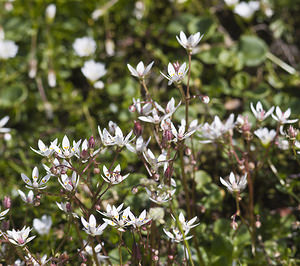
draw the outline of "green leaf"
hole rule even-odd
[[[268,50],[266,43],[261,39],[259,37],[247,35],[245,35],[240,38],[239,45],[239,49],[243,55],[245,61],[245,65],[251,67],[256,66],[260,64],[265,61],[266,57],[266,54]]]

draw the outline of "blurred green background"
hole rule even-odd
[[[250,102],[261,101],[266,108],[278,104],[283,111],[290,107],[295,118],[300,115],[300,59],[300,0],[270,0],[260,1],[260,7],[249,20],[236,14],[223,1],[215,0],[142,1],[122,0],[116,1],[18,0],[0,2],[0,24],[5,34],[5,39],[14,41],[19,47],[16,57],[0,61],[0,118],[9,115],[10,119],[6,126],[11,128],[11,140],[0,139],[0,195],[11,195],[13,189],[20,189],[20,172],[30,174],[32,167],[40,164],[40,157],[30,150],[30,146],[35,148],[39,138],[46,143],[58,137],[60,141],[66,133],[70,139],[84,139],[93,135],[98,137],[97,126],[106,127],[109,120],[117,122],[125,133],[130,131],[137,116],[127,111],[133,97],[141,97],[139,82],[130,76],[126,63],[136,66],[139,61],[146,63],[155,62],[147,82],[151,94],[159,103],[166,103],[173,95],[178,103],[180,95],[174,86],[167,86],[167,81],[160,75],[160,71],[166,73],[167,64],[174,61],[187,62],[187,55],[174,37],[182,30],[188,35],[200,31],[204,36],[200,44],[200,51],[192,57],[191,90],[193,94],[207,94],[212,101],[206,107],[200,102],[192,103],[189,116],[210,122],[215,114],[225,118],[230,112],[250,114]],[[263,178],[257,184],[257,201],[264,205],[268,214],[274,213],[273,217],[266,215],[264,233],[271,236],[268,250],[285,254],[287,263],[291,257],[296,256],[296,247],[300,242],[293,232],[292,225],[296,220],[298,204],[269,172],[261,174]],[[206,187],[201,193],[201,202],[208,210],[201,219],[203,223],[200,231],[204,232],[209,221],[222,217],[228,220],[217,219],[212,232],[219,234],[229,231],[229,217],[234,207],[225,205],[232,200],[228,197],[221,208],[224,196],[216,185],[219,175],[229,172],[228,165],[222,162],[224,155],[212,150],[209,157],[205,153],[199,165],[204,171],[199,173],[199,187]],[[101,79],[105,84],[103,89],[95,89],[82,74],[81,68],[87,59],[105,63],[107,74]],[[274,156],[283,179],[299,172],[299,166],[288,150]],[[78,57],[71,46],[77,37],[91,36],[97,43],[96,53],[89,57]],[[200,239],[214,254],[227,254],[224,246],[232,252],[232,245],[226,237],[219,236],[211,243],[212,236]],[[46,22],[45,9],[51,3],[56,4],[56,15],[52,23]],[[139,169],[137,158],[132,158],[126,152],[120,160],[125,166],[129,163]],[[49,71],[55,71],[57,82],[55,88],[48,85]],[[30,78],[28,73],[36,61],[36,77]],[[288,216],[280,216],[280,209],[291,208]],[[299,190],[299,181],[295,178],[290,181]],[[205,197],[214,192],[216,196],[211,202]],[[91,16],[96,9],[101,15],[96,19]],[[175,117],[182,117],[180,109]],[[268,14],[267,9],[272,9],[272,15]],[[216,166],[215,161],[221,162]]]

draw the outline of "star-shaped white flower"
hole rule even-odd
[[[33,236],[28,238],[29,234],[32,229],[29,227],[24,226],[21,230],[17,230],[13,229],[14,230],[8,230],[6,233],[9,241],[15,245],[19,246],[23,246],[25,245],[36,237],[37,236]]]
[[[161,73],[165,78],[169,80],[168,85],[170,85],[174,82],[175,84],[179,84],[182,81],[186,74],[188,70],[188,68],[186,68],[186,63],[183,63],[181,66],[178,62],[173,64],[169,63],[168,66],[168,75],[165,75],[165,74],[161,72]]]
[[[47,174],[48,175],[44,176],[39,182],[39,174],[37,166],[36,168],[35,166],[32,172],[32,182],[25,174],[21,173],[21,176],[23,180],[26,184],[26,187],[30,189],[44,189],[46,188],[46,184],[50,178],[51,176]]]
[[[177,40],[181,46],[183,46],[187,51],[191,53],[195,53],[196,51],[196,47],[199,43],[204,35],[202,34],[201,36],[200,32],[198,32],[189,36],[189,38],[188,39],[183,31],[181,31],[179,36],[180,37],[176,36]]]
[[[62,174],[58,180],[59,182],[65,190],[69,191],[73,191],[76,190],[77,187],[79,182],[79,176],[74,170],[71,177],[70,177],[66,174]]]
[[[45,145],[43,141],[39,139],[38,142],[38,146],[39,150],[33,149],[31,146],[30,148],[35,152],[42,156],[48,157],[52,155],[55,151],[55,148],[57,145],[58,140],[56,138],[55,140],[51,142],[49,147]]]
[[[103,173],[102,178],[107,182],[113,184],[118,184],[124,180],[129,176],[129,173],[123,176],[119,173],[121,173],[121,168],[119,163],[114,169],[113,171],[109,171],[105,165],[103,165]]]
[[[220,177],[220,181],[231,193],[236,192],[240,192],[246,187],[247,183],[247,174],[245,174],[241,177],[233,174],[235,173],[231,172],[229,176],[229,179],[225,181],[222,177]]]
[[[271,141],[273,141],[276,135],[276,131],[273,129],[269,131],[268,128],[261,128],[256,130],[255,129],[254,133],[261,141],[261,142],[264,146],[268,146],[269,145]]]
[[[24,202],[29,204],[33,204],[34,196],[34,194],[32,190],[29,191],[27,197],[26,195],[23,191],[19,190],[18,191],[18,192],[21,198]]]
[[[298,121],[298,119],[288,120],[289,116],[290,118],[291,113],[291,109],[289,108],[284,112],[282,112],[279,106],[277,106],[275,111],[276,113],[276,115],[272,114],[273,119],[280,123],[281,124],[287,124],[294,123]]]
[[[144,77],[148,74],[152,67],[154,63],[154,61],[152,61],[145,69],[144,63],[141,61],[140,61],[137,66],[136,69],[134,68],[129,64],[127,64],[127,66],[132,75],[141,79],[146,78]]]
[[[64,158],[70,158],[77,154],[78,154],[79,147],[81,143],[81,140],[80,140],[77,142],[73,141],[73,145],[71,147],[68,137],[65,135],[62,142],[62,146],[61,148],[58,146],[57,145],[54,147],[55,151],[59,157]]]
[[[262,121],[264,120],[273,113],[274,109],[274,106],[271,107],[267,112],[264,110],[260,101],[258,101],[255,109],[252,102],[250,104],[251,109],[254,115],[258,121]]]
[[[89,222],[88,222],[82,217],[81,216],[81,221],[84,227],[84,229],[83,230],[88,234],[92,236],[94,236],[101,235],[106,227],[107,227],[107,223],[102,224],[97,227],[96,222],[96,220],[93,214],[91,214],[89,218]]]

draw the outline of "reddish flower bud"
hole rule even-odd
[[[11,207],[11,198],[7,196],[5,196],[3,200],[3,205],[5,209],[7,209]]]
[[[140,122],[138,121],[134,121],[134,133],[137,137],[142,135],[143,129],[143,128]]]
[[[130,105],[128,109],[129,109],[129,111],[133,113],[134,112],[136,111],[136,107],[134,105]]]
[[[89,139],[88,144],[89,148],[93,149],[95,146],[95,140],[93,136],[92,135]]]
[[[100,169],[96,167],[95,167],[93,171],[94,174],[99,174],[100,173]]]
[[[157,173],[152,176],[152,177],[155,181],[159,181],[159,175]]]
[[[82,151],[80,155],[81,158],[83,159],[87,159],[89,156],[89,154],[87,150],[82,150]]]
[[[173,164],[171,161],[168,165],[168,166],[165,172],[164,171],[164,175],[169,181],[171,177],[172,177],[174,168],[173,169]]]

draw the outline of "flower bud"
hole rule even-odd
[[[101,211],[101,208],[99,204],[96,204],[95,207],[95,209],[99,211],[100,209]]]
[[[3,205],[5,209],[7,209],[11,207],[11,198],[7,196],[5,196],[3,200]]]
[[[158,261],[159,259],[160,258],[156,255],[154,255],[153,258],[154,261]]]
[[[171,161],[168,165],[168,166],[165,172],[164,171],[164,175],[169,181],[171,177],[172,177],[174,168],[173,169],[173,164]]]
[[[175,259],[174,258],[174,256],[172,255],[168,255],[168,259],[171,260]]]
[[[156,172],[152,177],[155,181],[159,181],[159,176]]]
[[[66,208],[67,212],[71,212],[72,210],[71,203],[69,202],[66,203]]]
[[[55,4],[51,4],[47,6],[46,11],[46,18],[48,23],[50,23],[54,20],[56,13],[56,6]]]
[[[298,133],[296,129],[291,125],[290,126],[288,129],[288,135],[291,139],[295,139]]]
[[[260,221],[256,221],[255,224],[256,228],[260,228],[261,226],[261,222]]]
[[[206,95],[202,96],[200,98],[203,103],[208,104],[210,102],[210,98]]]
[[[133,187],[132,189],[132,193],[135,194],[138,192],[138,188],[137,187]]]
[[[170,130],[165,130],[163,133],[163,139],[168,142],[169,141],[171,141],[173,137],[172,131]]]
[[[88,145],[90,149],[93,149],[95,146],[95,140],[93,136],[91,136],[88,141]]]
[[[136,111],[136,107],[134,105],[130,105],[128,109],[129,109],[130,112],[134,113]]]
[[[48,85],[51,87],[55,87],[56,85],[56,75],[54,71],[55,70],[49,70],[48,75]]]
[[[87,159],[89,156],[89,154],[87,150],[82,150],[82,151],[80,155],[81,158],[83,159]]]
[[[231,223],[231,226],[233,230],[236,230],[238,227],[238,223],[237,222],[233,220]]]
[[[185,150],[185,154],[188,156],[189,156],[193,153],[192,152],[190,148],[186,148]]]
[[[134,121],[134,133],[137,137],[142,135],[143,129],[141,123],[138,121]]]
[[[100,173],[100,169],[96,167],[95,167],[93,171],[94,174],[99,174]]]

